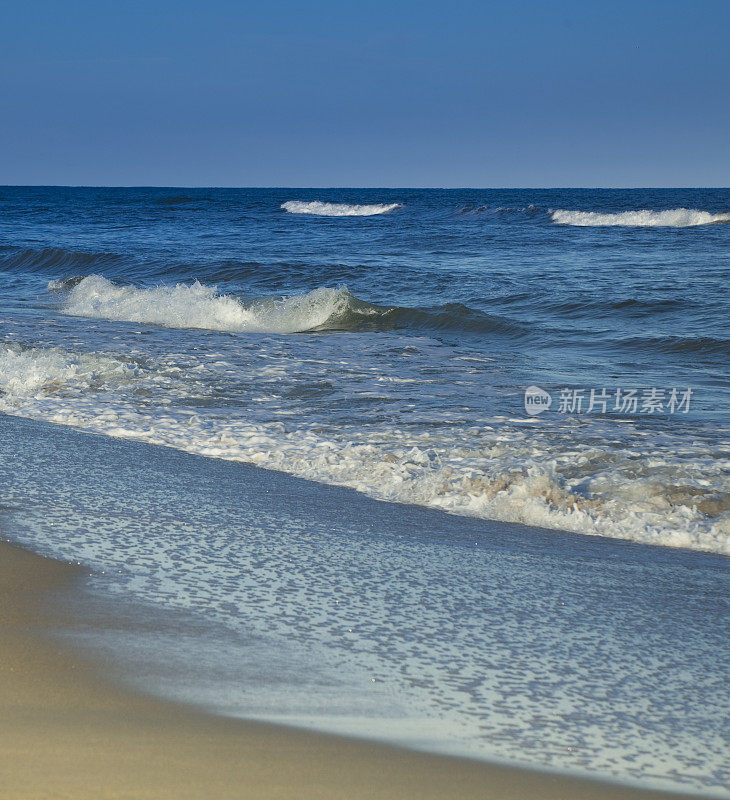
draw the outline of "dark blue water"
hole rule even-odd
[[[177,615],[194,614],[169,636],[125,633],[103,644],[146,689],[243,716],[257,716],[435,749],[722,794],[730,763],[727,735],[727,574],[723,557],[730,554],[730,190],[281,190],[18,188],[0,188],[0,410],[4,415],[1,505],[12,506],[13,536],[29,545],[91,566],[97,591]],[[546,405],[525,405],[527,387]]]
[[[727,295],[729,228],[723,224],[667,226],[650,219],[657,227],[557,225],[549,211],[565,209],[618,213],[641,209],[702,209],[730,221],[729,190],[293,190],[4,188],[0,193],[2,266],[13,277],[28,273],[55,278],[97,272],[113,280],[145,286],[196,279],[244,297],[307,292],[318,287],[346,285],[355,296],[372,303],[425,312],[391,317],[381,325],[447,333],[477,349],[509,346],[517,338],[524,340],[515,350],[533,359],[538,351],[555,373],[585,384],[652,374],[676,381],[726,366],[730,350]],[[402,206],[387,214],[347,218],[285,213],[280,204],[294,197],[305,201],[319,199],[342,203],[398,203]],[[721,412],[713,390],[727,385],[725,373],[703,387],[696,404]],[[484,334],[475,342],[468,333]]]

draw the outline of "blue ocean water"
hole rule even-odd
[[[196,624],[147,649],[126,639],[117,648],[145,663],[150,685],[225,713],[260,716],[457,752],[721,794],[730,774],[727,728],[727,556],[730,552],[730,224],[730,190],[607,190],[117,189],[0,187],[0,410],[4,415],[2,503],[15,508],[13,535],[31,546],[93,566],[99,591],[195,616]],[[550,395],[550,407],[535,415],[525,405],[525,389]],[[229,462],[277,470],[310,483]]]
[[[325,482],[350,486],[376,497],[415,503],[472,515],[724,553],[730,552],[728,457],[730,318],[728,303],[730,193],[726,190],[240,190],[7,188],[0,190],[0,267],[3,271],[2,408],[7,411],[258,464]],[[552,395],[552,406],[539,416],[525,414],[524,389],[534,384]]]

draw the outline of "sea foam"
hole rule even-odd
[[[330,203],[318,201],[307,202],[303,201],[287,201],[280,206],[288,213],[324,216],[368,216],[384,214],[400,207],[400,203],[380,204],[352,204]]]
[[[273,351],[261,342],[255,352],[270,361],[246,369],[244,393],[235,404],[216,409],[216,393],[241,377],[241,370],[221,358],[171,356],[155,359],[66,351],[59,348],[27,348],[14,344],[0,345],[0,412],[62,424],[106,435],[167,446],[206,457],[245,462],[315,481],[347,487],[381,500],[425,506],[455,514],[730,555],[730,492],[725,461],[708,461],[702,440],[677,455],[674,442],[655,437],[651,442],[629,438],[604,454],[592,441],[605,441],[613,428],[596,421],[587,443],[577,443],[570,420],[553,429],[533,428],[522,420],[495,419],[480,428],[455,427],[415,430],[397,422],[380,424],[376,433],[355,417],[328,429],[303,422],[299,411],[292,416],[289,404],[293,391],[304,392],[301,377],[306,363],[272,360]],[[363,378],[348,367],[341,380],[355,383],[358,397],[366,390]],[[344,397],[344,386],[334,388]]]
[[[646,209],[613,213],[588,212],[573,210],[558,209],[550,211],[552,221],[558,224],[584,227],[589,226],[664,227],[688,227],[724,223],[730,223],[730,212],[720,213],[713,213],[706,211],[683,208],[661,211],[646,210]]]
[[[23,347],[13,343],[1,343],[0,348],[0,393],[10,398],[31,397],[36,395],[85,393],[114,387],[133,380],[136,372],[133,364],[124,362],[112,357],[91,353],[74,353],[58,348]]]
[[[328,321],[341,317],[355,301],[346,288],[319,288],[305,294],[279,298],[268,298],[246,302],[232,295],[219,294],[216,287],[199,283],[143,288],[119,285],[99,275],[92,275],[65,284],[49,283],[49,290],[59,291],[68,288],[60,309],[67,315],[159,325],[167,327],[201,329],[237,332],[290,333],[313,330],[327,325]]]

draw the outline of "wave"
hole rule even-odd
[[[0,342],[0,412],[49,421],[107,435],[167,446],[212,458],[246,462],[326,483],[348,487],[382,500],[420,505],[463,515],[730,555],[730,483],[721,463],[707,461],[704,442],[689,443],[679,455],[674,441],[629,439],[605,448],[607,430],[596,427],[593,433],[576,440],[574,425],[554,430],[528,428],[502,418],[499,424],[439,431],[414,430],[405,425],[383,424],[374,437],[356,422],[339,424],[328,431],[299,419],[288,426],[279,419],[256,418],[228,406],[228,413],[206,413],[204,404],[191,408],[189,399],[218,391],[210,379],[219,367],[194,358],[184,369],[168,357],[137,362],[113,354],[68,352],[57,348],[27,347]]]
[[[458,208],[454,213],[456,215],[471,215],[482,214],[488,212],[492,212],[495,210],[492,206],[485,204],[467,204]]]
[[[296,214],[327,216],[370,216],[384,214],[400,207],[400,203],[380,204],[353,204],[331,203],[316,201],[307,202],[303,201],[286,201],[280,207],[289,213]]]
[[[246,301],[233,295],[220,294],[215,286],[196,283],[146,288],[117,284],[98,274],[48,282],[49,291],[63,294],[60,309],[67,315],[158,325],[165,327],[241,332],[286,334],[310,331],[377,331],[407,329],[503,334],[512,336],[527,335],[531,329],[517,321],[479,311],[457,302],[430,308],[411,308],[375,305],[355,297],[343,286],[335,288],[321,287],[301,295],[263,298]]]
[[[168,196],[162,197],[157,200],[158,203],[164,205],[177,205],[194,202],[194,198],[187,195],[176,195],[172,196]]]
[[[215,286],[209,286],[196,282],[190,285],[161,286],[149,289],[119,285],[99,275],[92,275],[60,283],[52,281],[49,285],[50,290],[67,292],[60,309],[67,315],[158,325],[166,327],[200,329],[236,332],[279,333],[292,333],[313,330],[326,326],[330,319],[336,319],[346,312],[353,298],[346,289],[320,288],[306,294],[281,298],[270,298],[246,302],[232,295],[219,294]]]
[[[2,246],[0,250],[0,269],[12,272],[20,271],[33,273],[37,272],[82,271],[89,271],[123,263],[121,255],[107,252],[84,252],[55,247],[39,248],[27,248],[12,246]]]
[[[585,226],[668,227],[689,227],[713,224],[730,223],[730,212],[714,213],[699,210],[683,208],[662,211],[640,210],[611,213],[589,212],[561,209],[553,210],[549,212],[553,222],[560,225]]]
[[[730,357],[730,339],[721,337],[707,336],[656,336],[652,337],[634,337],[618,340],[618,344],[628,347],[657,350],[669,353],[684,354],[692,356],[715,356]]]
[[[454,331],[465,333],[490,333],[517,336],[527,336],[533,328],[516,320],[498,315],[490,314],[473,309],[461,303],[449,303],[438,307],[418,308],[394,307],[382,310],[376,318],[363,320],[358,327],[368,327],[380,330],[394,330],[406,328],[447,332]]]

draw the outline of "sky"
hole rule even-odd
[[[210,186],[541,187],[598,186],[730,186],[730,1],[574,1],[358,0],[284,1],[94,0],[4,0],[0,6],[0,184]]]

